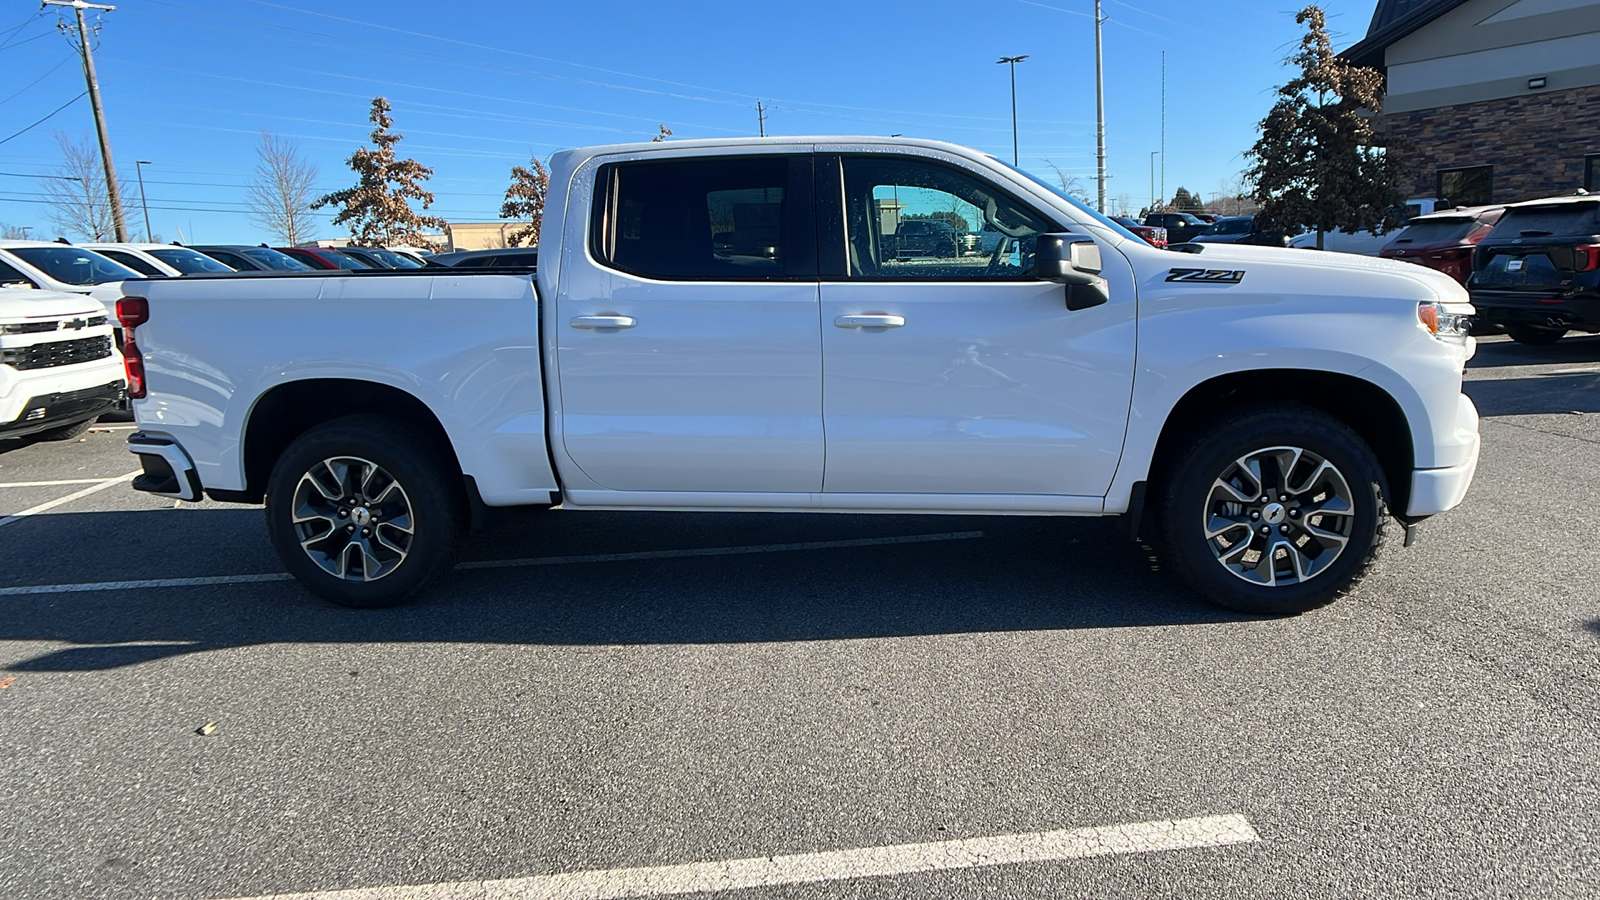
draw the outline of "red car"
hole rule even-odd
[[[1473,270],[1473,256],[1477,245],[1493,228],[1504,212],[1504,206],[1484,206],[1439,212],[1415,218],[1380,250],[1380,257],[1404,260],[1436,269],[1450,275],[1464,285]]]
[[[317,269],[368,269],[373,267],[366,263],[328,248],[314,247],[280,247],[275,249]]]
[[[1121,216],[1112,217],[1116,222],[1155,247],[1165,249],[1168,244],[1167,230],[1162,227],[1144,225],[1129,217]]]

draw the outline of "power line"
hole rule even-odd
[[[57,64],[24,87],[0,101],[1,106],[13,99],[35,86],[57,70],[67,62],[73,59],[73,55],[68,55],[60,60]]]
[[[40,125],[88,94],[86,90],[60,106],[45,116],[19,131],[12,134],[4,139],[0,139],[0,146]]]

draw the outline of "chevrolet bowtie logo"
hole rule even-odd
[[[60,328],[63,330],[80,330],[87,326],[87,320],[82,318],[76,318],[61,322]]]

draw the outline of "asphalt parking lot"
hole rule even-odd
[[[1486,338],[1468,374],[1486,442],[1476,485],[1462,508],[1427,523],[1413,549],[1393,541],[1375,575],[1333,607],[1293,619],[1259,620],[1203,607],[1104,520],[527,512],[474,543],[467,566],[418,606],[364,613],[324,605],[282,579],[257,508],[158,500],[128,489],[127,425],[109,424],[70,444],[0,445],[0,895],[7,898],[242,897],[344,891],[339,897],[652,897],[721,887],[735,897],[1593,897],[1600,893],[1600,551],[1600,337],[1573,337],[1546,349]]]

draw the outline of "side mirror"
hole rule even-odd
[[[1081,310],[1106,303],[1109,298],[1104,280],[1098,277],[1103,268],[1100,248],[1090,236],[1079,234],[1043,234],[1037,238],[1035,260],[1035,276],[1043,280],[1066,284],[1066,305],[1069,310]]]
[[[1102,269],[1102,261],[1099,247],[1090,236],[1077,234],[1042,234],[1037,239],[1035,261],[1035,276],[1041,279],[1072,285],[1091,285],[1099,281],[1098,275]]]

